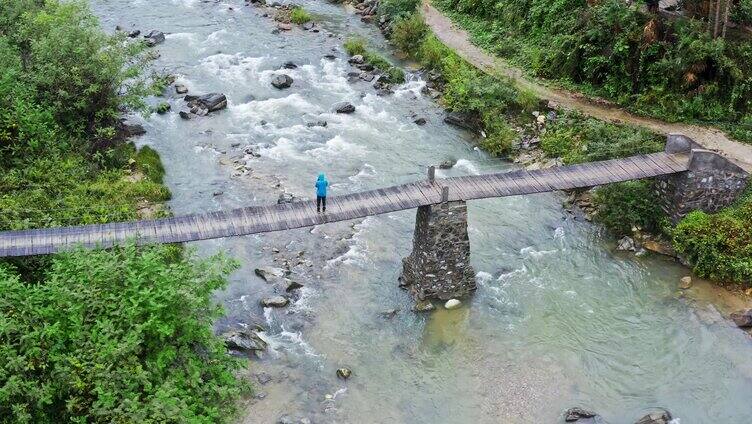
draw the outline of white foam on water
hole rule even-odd
[[[199,66],[206,72],[217,77],[225,82],[244,83],[248,86],[250,82],[256,82],[265,71],[259,71],[262,64],[268,61],[269,57],[248,57],[241,53],[235,54],[228,54],[220,53],[202,59]]]
[[[520,268],[518,268],[513,270],[506,273],[502,273],[497,279],[497,281],[501,282],[505,282],[514,277],[520,275],[524,275],[528,273],[528,268],[524,265]]]
[[[275,144],[261,149],[259,150],[259,154],[263,157],[268,157],[279,161],[283,161],[291,159],[301,160],[305,160],[308,158],[300,152],[297,143],[290,139],[285,137],[282,137],[276,140]]]
[[[559,240],[563,240],[565,237],[565,231],[563,227],[557,227],[554,231],[554,239]]]
[[[528,257],[536,259],[559,252],[559,249],[547,250],[537,250],[531,246],[520,249],[520,254],[527,258]]]
[[[480,271],[476,273],[476,280],[479,284],[483,285],[487,284],[493,280],[493,276],[490,273],[482,271]]]
[[[362,146],[347,141],[340,135],[338,135],[326,141],[323,146],[307,151],[312,156],[317,159],[328,159],[339,160],[350,157],[357,156],[364,156],[368,150]]]
[[[413,94],[417,97],[421,97],[421,91],[426,84],[424,80],[413,75],[408,75],[407,81],[403,84],[398,87],[394,91],[394,95],[399,98],[403,97],[409,93]]]
[[[377,174],[377,172],[373,166],[367,163],[364,163],[363,167],[359,170],[357,174],[352,176],[348,177],[349,180],[353,182],[358,183],[365,180],[373,179]]]
[[[478,175],[481,173],[480,172],[476,166],[472,161],[465,159],[460,159],[455,163],[455,168],[463,169],[467,171],[469,174],[474,175]]]
[[[343,387],[334,392],[333,397],[333,399],[336,399],[337,397],[338,396],[346,393],[347,392],[347,388],[345,387]]]
[[[264,100],[256,100],[236,105],[231,105],[229,109],[235,120],[241,123],[251,124],[256,125],[262,119],[272,122],[278,117],[306,113],[314,113],[319,107],[310,103],[302,96],[298,93],[293,93],[288,96],[279,98],[272,98]]]
[[[338,264],[353,265],[364,267],[368,260],[368,252],[367,248],[361,245],[357,239],[356,243],[352,244],[347,251],[343,254],[327,261],[327,263],[324,268],[327,269]]]

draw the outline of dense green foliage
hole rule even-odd
[[[234,409],[233,401],[242,388],[232,374],[241,365],[228,355],[222,341],[213,336],[212,323],[223,311],[212,301],[212,292],[225,286],[225,277],[235,266],[222,256],[207,260],[187,260],[176,247],[139,247],[129,246],[108,251],[87,252],[79,251],[56,256],[43,281],[25,283],[8,267],[0,265],[0,392],[0,421],[23,423],[152,423],[163,422],[186,423],[224,423]]]
[[[722,124],[736,136],[752,140],[752,68],[752,42],[712,39],[703,23],[691,19],[663,20],[642,12],[637,1],[633,7],[620,0],[607,0],[589,3],[584,0],[441,0],[436,3],[452,15],[454,19],[471,32],[476,43],[523,66],[537,76],[559,80],[566,85],[574,84],[581,90],[608,98],[634,111],[668,120],[699,120]]]
[[[604,225],[616,236],[631,235],[633,226],[651,232],[660,232],[664,224],[665,213],[661,209],[656,199],[652,186],[652,180],[640,180],[613,184],[597,188],[594,202],[598,209],[597,220]]]
[[[291,10],[290,16],[290,22],[297,24],[302,24],[312,21],[312,16],[308,12],[301,7],[296,7]]]
[[[715,214],[709,214],[698,211],[692,212],[679,223],[673,231],[674,243],[676,250],[685,255],[692,265],[694,272],[701,276],[721,280],[734,281],[752,285],[752,192],[749,193],[739,201],[737,205]]]
[[[357,38],[348,38],[344,43],[344,48],[351,56],[358,55],[362,55],[366,63],[371,65],[376,69],[382,72],[382,80],[388,83],[402,83],[406,80],[404,72],[401,68],[394,66],[384,57],[367,49],[366,44],[364,39],[355,37]]]
[[[546,132],[541,135],[541,147],[546,154],[551,157],[561,157],[566,164],[596,161],[662,151],[664,142],[662,137],[636,127],[612,124],[592,118],[586,118],[574,112],[561,112],[555,121],[548,124]]]
[[[142,109],[142,96],[152,88],[148,79],[141,77],[147,59],[142,53],[142,43],[128,43],[120,36],[106,36],[84,4],[76,2],[9,0],[0,3],[0,99],[4,107],[0,108],[0,229],[21,229],[33,227],[103,222],[136,218],[138,209],[148,203],[166,200],[170,195],[163,186],[154,151],[137,155],[135,148],[114,137],[116,120],[120,109]],[[132,174],[138,169],[147,170],[145,179]]]
[[[212,334],[212,323],[221,311],[211,301],[212,291],[223,286],[233,264],[222,258],[200,261],[183,256],[179,247],[129,248],[0,261],[0,422],[37,423],[224,422],[230,417],[240,387],[233,373],[238,365],[228,357],[221,341]],[[133,220],[155,203],[170,198],[163,184],[164,170],[156,152],[146,147],[139,150],[116,135],[117,119],[123,110],[144,110],[142,96],[165,87],[166,79],[143,78],[147,59],[142,43],[104,34],[84,3],[76,1],[3,0],[0,7],[0,230]]]

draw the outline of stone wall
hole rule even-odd
[[[697,148],[696,144],[684,136],[678,135],[670,135],[667,142],[666,151],[670,153],[684,153],[690,155],[689,171],[657,178],[655,188],[663,209],[675,224],[693,210],[699,210],[710,213],[716,212],[732,204],[740,196],[747,186],[749,175],[743,170],[723,157],[714,152]]]
[[[467,225],[467,210],[465,202],[458,201],[418,207],[412,253],[403,260],[403,272],[400,278],[400,285],[408,289],[416,300],[438,299],[445,300],[462,297],[476,289],[475,273],[469,262],[470,258],[470,246]]]

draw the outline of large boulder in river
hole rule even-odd
[[[293,83],[293,79],[289,75],[283,74],[277,74],[272,78],[271,83],[275,88],[280,89],[285,89],[290,87]]]
[[[743,328],[747,328],[752,327],[752,308],[747,310],[738,312],[731,314],[731,318],[738,327]]]
[[[289,299],[283,296],[279,295],[277,296],[272,296],[261,300],[261,305],[265,307],[273,307],[277,308],[286,306],[289,303]]]
[[[225,95],[221,93],[211,93],[203,95],[186,95],[184,99],[188,104],[191,109],[198,108],[204,109],[208,112],[212,112],[224,109],[227,107],[227,99]]]
[[[146,41],[147,46],[151,47],[155,46],[164,42],[166,38],[164,33],[156,30],[151,30],[148,34],[144,35]]]
[[[355,106],[348,102],[340,102],[333,105],[333,108],[336,113],[343,114],[349,114],[355,112],[356,109]]]
[[[638,420],[635,424],[668,424],[673,420],[671,415],[668,411],[662,410],[664,411],[659,411],[653,412],[645,416]]]
[[[267,282],[274,282],[275,279],[284,277],[286,273],[282,268],[270,267],[264,267],[260,268],[255,268],[254,273],[262,279]]]
[[[248,330],[234,330],[224,333],[222,336],[228,349],[246,353],[251,353],[255,351],[262,351],[266,349],[267,344],[256,332]]]

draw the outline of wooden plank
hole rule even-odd
[[[500,173],[495,174],[485,175],[483,179],[486,179],[493,190],[498,196],[504,197],[513,195],[512,189],[510,187],[507,181],[500,177]]]
[[[664,154],[663,159],[675,172],[681,172],[689,170],[689,163],[690,159],[688,154]]]

